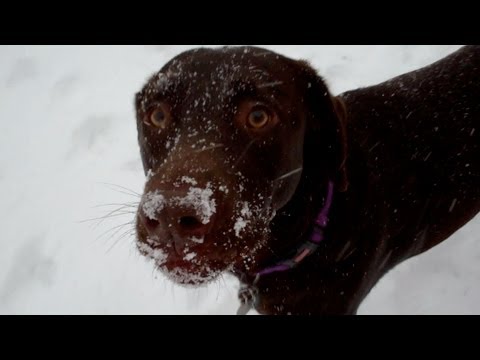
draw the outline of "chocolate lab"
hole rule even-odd
[[[187,51],[174,58],[152,77],[135,97],[139,145],[147,179],[143,196],[137,212],[137,246],[141,253],[150,258],[165,275],[179,284],[197,286],[211,281],[224,272],[234,273],[241,280],[240,301],[242,314],[252,307],[262,314],[355,314],[361,302],[381,277],[400,262],[425,251],[446,239],[475,216],[480,208],[480,47],[467,46],[434,64],[375,86],[354,90],[335,97],[330,93],[321,77],[304,61],[293,60],[264,49],[253,47],[230,47]]]

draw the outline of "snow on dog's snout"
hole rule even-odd
[[[166,198],[159,190],[151,191],[146,193],[142,208],[145,215],[150,219],[155,220],[159,212],[166,207],[171,206],[185,206],[193,209],[198,217],[202,224],[208,224],[211,218],[216,211],[216,202],[213,196],[213,190],[211,185],[209,182],[205,188],[191,186],[185,196],[175,196],[169,199]]]
[[[190,207],[194,209],[202,224],[208,224],[211,218],[216,211],[216,203],[213,197],[213,191],[209,182],[206,188],[190,187],[187,194],[182,197],[172,197],[171,202],[175,205],[186,206]]]
[[[142,208],[144,214],[151,220],[156,220],[156,214],[164,208],[166,202],[165,197],[161,194],[159,190],[154,190],[156,191],[151,191],[145,194],[145,197]]]

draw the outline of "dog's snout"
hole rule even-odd
[[[197,214],[196,208],[181,207],[173,206],[172,208],[168,208],[166,212],[170,224],[172,224],[172,230],[176,232],[176,234],[182,238],[186,238],[197,237],[197,238],[204,237],[210,230],[214,221],[214,217],[213,214],[206,220]]]
[[[166,242],[174,240],[176,245],[182,245],[181,243],[189,240],[192,238],[202,238],[209,233],[215,221],[216,209],[216,202],[211,188],[199,188],[191,187],[189,188],[177,188],[174,190],[156,190],[155,193],[162,193],[161,201],[153,202],[152,197],[147,194],[140,205],[138,215],[141,222],[150,239],[160,242]],[[156,197],[160,200],[160,195]]]

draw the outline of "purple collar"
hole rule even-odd
[[[241,284],[241,287],[239,292],[241,299],[241,305],[237,311],[237,315],[245,315],[255,304],[257,291],[255,287],[260,277],[273,273],[286,271],[295,267],[307,257],[315,252],[324,237],[324,229],[326,228],[328,221],[328,216],[333,197],[333,182],[329,181],[328,186],[326,199],[323,207],[315,220],[314,227],[308,240],[301,244],[293,257],[286,260],[281,261],[274,265],[266,268],[257,272],[252,285]]]

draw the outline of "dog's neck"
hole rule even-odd
[[[255,272],[269,266],[292,255],[298,245],[308,240],[315,220],[325,203],[325,197],[327,193],[328,175],[321,172],[321,163],[312,169],[307,168],[293,198],[276,216],[271,223],[271,236],[268,249],[258,257],[258,267],[252,271],[238,269],[235,273],[244,285],[255,289],[258,297],[256,307],[257,311],[268,314],[275,313],[285,313],[284,309],[296,309],[291,313],[313,313],[317,312],[334,313],[354,313],[358,305],[368,291],[369,285],[352,278],[361,272],[352,271],[352,267],[369,267],[362,263],[361,255],[373,250],[364,244],[368,239],[358,239],[355,235],[362,225],[360,220],[355,223],[352,219],[363,219],[358,214],[364,210],[367,182],[367,172],[364,159],[359,158],[360,151],[352,143],[352,154],[349,158],[346,167],[354,167],[350,173],[356,174],[355,178],[349,178],[350,186],[346,192],[335,192],[329,216],[330,221],[325,231],[325,238],[315,253],[295,268],[281,273],[270,274],[255,281]],[[309,296],[314,304],[310,307],[298,299],[298,295],[309,291],[312,280],[315,284]],[[348,309],[345,302],[341,301],[342,296],[349,297]],[[362,289],[356,289],[351,284],[362,283]],[[344,278],[338,275],[344,273]],[[359,300],[352,301],[352,297]]]

